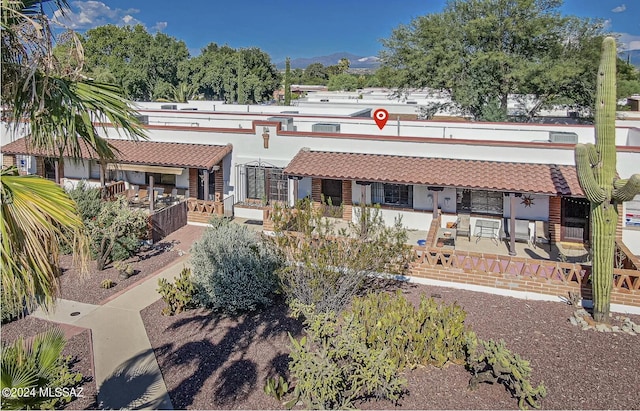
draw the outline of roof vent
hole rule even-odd
[[[549,134],[549,141],[553,143],[575,144],[578,143],[578,137],[576,133],[570,132],[562,132],[550,131]]]
[[[177,110],[177,105],[175,104],[164,104],[159,107],[163,110]]]
[[[295,131],[294,129],[293,122],[293,118],[291,117],[270,117],[266,120],[272,122],[280,122],[281,124],[281,130],[288,131]]]
[[[137,115],[135,116],[140,123],[141,124],[148,125],[149,123],[149,116],[147,115]]]
[[[340,132],[340,124],[336,123],[317,123],[312,125],[312,132],[338,133]]]

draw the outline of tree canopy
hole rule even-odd
[[[192,82],[207,99],[218,99],[230,102],[238,102],[242,104],[263,102],[271,99],[274,91],[281,85],[281,77],[276,68],[271,62],[270,56],[258,48],[234,49],[226,45],[220,47],[215,43],[211,43],[204,48],[199,56],[190,59],[179,67],[179,79]]]
[[[493,110],[496,105],[507,115],[507,98],[509,94],[529,94],[536,97],[536,104],[525,114],[532,116],[545,105],[561,102],[568,105],[580,107],[591,107],[593,103],[599,48],[602,41],[602,24],[596,21],[561,15],[559,9],[563,0],[449,0],[443,12],[418,17],[409,24],[397,27],[388,39],[383,40],[382,67],[386,72],[385,78],[395,86],[429,88],[448,91],[460,109],[478,119],[483,118],[486,110]]]
[[[87,69],[90,73],[103,74],[108,71],[124,90],[128,97],[134,100],[150,100],[166,94],[172,86],[178,86],[178,65],[189,58],[189,53],[185,43],[163,33],[149,34],[142,25],[126,26],[104,25],[89,30],[85,33],[83,41]]]

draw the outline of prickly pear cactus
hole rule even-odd
[[[599,322],[608,322],[613,275],[616,227],[618,219],[618,205],[640,193],[640,174],[634,174],[629,180],[616,178],[615,120],[616,112],[616,61],[617,57],[615,39],[609,36],[603,40],[601,61],[598,73],[595,110],[595,132],[596,144],[578,144],[575,149],[575,160],[580,185],[590,203],[591,237],[593,259],[592,268],[592,280],[594,307],[594,319]]]

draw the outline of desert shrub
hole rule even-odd
[[[84,222],[96,217],[100,212],[105,203],[101,197],[101,192],[100,188],[93,188],[87,185],[84,181],[79,181],[74,188],[68,191],[69,196],[76,202],[79,213]]]
[[[205,231],[201,239],[194,243],[191,250],[192,258],[193,281],[197,290],[197,299],[200,304],[221,311],[234,314],[238,312],[251,311],[270,304],[279,288],[279,282],[275,271],[282,266],[282,259],[276,249],[269,243],[263,240],[258,233],[250,231],[245,227],[230,222],[225,219],[217,218],[212,221],[212,226]]]
[[[543,383],[534,388],[529,380],[531,373],[531,368],[529,362],[523,359],[517,354],[512,353],[506,346],[504,341],[496,342],[492,340],[486,341],[480,340],[481,352],[474,349],[468,361],[468,366],[473,375],[470,381],[470,388],[475,389],[479,383],[502,383],[518,401],[519,407],[524,410],[529,405],[535,408],[539,408],[538,400],[546,396],[546,388]]]
[[[188,268],[184,268],[173,284],[164,278],[159,279],[158,283],[159,287],[157,291],[161,294],[163,300],[166,304],[161,314],[170,316],[182,312],[183,310],[195,307],[195,300],[196,290],[191,278],[191,270]]]
[[[372,274],[389,273],[402,274],[411,257],[410,249],[405,243],[407,236],[399,220],[393,227],[386,227],[379,209],[374,207],[366,207],[360,210],[357,223],[349,223],[349,230],[338,230],[332,222],[324,217],[321,209],[314,207],[310,201],[306,199],[298,202],[294,209],[283,209],[275,206],[272,219],[274,223],[275,241],[287,258],[287,264],[279,273],[283,288],[289,301],[299,301],[314,307],[320,312],[329,310],[338,312],[342,310],[351,302],[352,298],[362,292],[365,287],[375,286],[370,280]]]
[[[2,360],[1,381],[2,389],[11,388],[29,389],[35,395],[12,397],[2,395],[1,404],[2,409],[31,409],[35,408],[48,409],[59,408],[73,399],[71,395],[63,397],[50,398],[39,396],[39,389],[48,387],[73,388],[83,381],[83,374],[71,372],[69,363],[71,359],[61,355],[66,342],[61,329],[53,329],[46,332],[39,334],[31,341],[25,341],[21,336],[11,345],[2,347]]]
[[[0,295],[0,302],[1,320],[2,324],[9,322],[21,317],[24,313],[25,305],[23,301],[12,296],[8,292],[8,290],[3,289]]]
[[[346,409],[355,407],[355,401],[373,398],[397,401],[404,390],[407,381],[399,376],[398,369],[388,354],[388,350],[369,347],[360,337],[365,331],[360,323],[340,323],[334,311],[317,312],[313,307],[308,305],[303,308],[305,312],[305,336],[298,340],[289,336],[292,344],[289,367],[292,377],[295,381],[294,397],[287,405],[292,405],[301,400],[307,409]]]
[[[104,289],[108,289],[112,288],[116,286],[116,283],[111,279],[105,279],[101,281],[100,286],[100,287]]]
[[[475,334],[464,324],[466,312],[456,304],[449,305],[436,303],[434,299],[422,296],[418,309],[399,292],[394,294],[384,293],[371,293],[364,297],[354,299],[353,304],[344,313],[345,321],[353,324],[365,331],[360,337],[367,346],[379,350],[387,349],[391,360],[398,369],[413,368],[419,365],[432,365],[441,367],[448,362],[464,364],[468,351],[469,339],[475,339]]]
[[[148,216],[143,210],[134,210],[128,207],[127,200],[123,197],[119,197],[114,201],[106,202],[98,214],[93,218],[85,222],[92,239],[92,249],[95,255],[98,269],[102,270],[108,263],[118,260],[125,260],[134,254],[140,246],[141,239],[146,238],[148,233]]]

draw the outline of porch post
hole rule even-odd
[[[60,180],[61,176],[60,175],[60,161],[58,160],[54,160],[54,179],[56,184],[60,185]]]
[[[510,198],[510,221],[509,219],[510,226],[509,230],[510,234],[510,247],[509,256],[516,256],[515,241],[515,230],[516,230],[515,226],[516,220],[515,216],[516,208],[516,194],[511,192],[509,196]]]
[[[438,218],[438,206],[439,202],[438,197],[438,191],[433,191],[433,218],[436,219]]]
[[[149,175],[149,203],[149,209],[151,213],[154,211],[154,202],[155,198],[154,191],[154,179],[153,175]]]
[[[204,190],[203,191],[204,200],[207,201],[209,200],[209,170],[205,168],[203,175]]]

